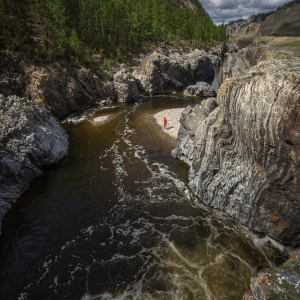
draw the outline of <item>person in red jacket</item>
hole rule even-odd
[[[163,120],[164,129],[168,128],[167,127],[167,119],[165,117]]]

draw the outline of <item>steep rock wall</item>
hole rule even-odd
[[[248,76],[227,79],[222,85],[216,100],[212,98],[205,101],[193,109],[187,108],[180,119],[181,125],[177,141],[178,146],[173,154],[190,164],[189,185],[193,192],[203,200],[207,205],[225,210],[228,214],[250,228],[267,234],[282,243],[296,246],[300,246],[300,170],[299,166],[300,158],[300,134],[299,130],[300,114],[300,61],[266,61],[251,69]]]
[[[68,138],[66,133],[59,125],[46,109],[29,100],[15,96],[4,97],[0,94],[0,193],[0,230],[3,217],[7,212],[16,200],[28,187],[30,180],[43,174],[41,167],[47,165],[56,163],[68,154]]]
[[[101,73],[102,77],[84,68],[77,68],[64,61],[58,63],[48,62],[41,64],[35,64],[28,61],[26,62],[21,59],[20,54],[7,51],[0,54],[0,93],[5,96],[14,95],[30,99],[51,111],[54,116],[58,118],[62,118],[75,111],[81,110],[90,105],[96,104],[102,100],[110,101],[115,100],[115,90],[112,82],[113,76],[99,69],[99,73]]]

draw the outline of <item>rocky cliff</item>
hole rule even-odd
[[[30,181],[34,178],[43,174],[41,167],[47,165],[56,163],[68,154],[68,138],[66,133],[59,125],[46,109],[30,100],[13,96],[5,97],[0,94],[0,193],[0,230],[3,217],[10,208],[12,204],[28,187]]]
[[[56,117],[61,118],[75,111],[79,110],[96,103],[101,100],[114,100],[115,96],[114,86],[111,82],[113,79],[111,75],[104,71],[97,75],[83,67],[79,69],[71,65],[65,61],[55,63],[51,62],[46,62],[42,64],[35,64],[30,62],[26,62],[21,59],[20,54],[8,51],[0,55],[0,91],[4,96],[15,95],[28,98],[48,109]]]
[[[253,230],[265,233],[276,240],[287,245],[300,246],[300,181],[300,135],[299,131],[300,119],[300,59],[277,61],[273,60],[260,62],[257,66],[250,68],[247,75],[226,79],[220,89],[217,98],[209,98],[193,108],[187,108],[180,119],[181,125],[177,141],[178,146],[173,154],[190,165],[189,180],[189,185],[193,192],[208,205],[223,210],[236,219]]]

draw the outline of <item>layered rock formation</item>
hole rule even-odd
[[[300,61],[296,60],[265,61],[252,68],[247,76],[227,79],[221,87],[217,99],[209,99],[192,108],[187,108],[183,114],[180,121],[182,125],[177,140],[178,148],[172,153],[190,165],[189,180],[189,185],[193,192],[208,205],[221,209],[253,230],[265,233],[282,243],[294,246],[300,246],[300,170],[299,166],[300,158],[300,135],[299,131],[300,119]]]
[[[47,110],[32,101],[14,96],[5,97],[0,94],[0,193],[0,226],[3,217],[16,199],[27,189],[30,181],[34,178],[43,174],[41,167],[47,165],[56,163],[68,154],[68,138],[66,133],[59,125]]]

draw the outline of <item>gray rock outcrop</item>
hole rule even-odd
[[[190,165],[189,180],[189,185],[193,192],[208,205],[225,211],[250,229],[265,233],[281,243],[294,246],[300,246],[300,135],[299,131],[300,119],[300,64],[297,60],[263,61],[251,70],[247,76],[228,79],[221,86],[217,99],[209,99],[192,108],[186,109],[181,118],[181,126],[177,140],[178,148],[172,153]]]
[[[42,65],[38,65],[28,62],[24,62],[17,53],[7,51],[0,53],[0,93],[5,96],[14,95],[21,97],[26,97],[50,110],[53,115],[58,118],[62,118],[73,112],[83,109],[91,105],[99,104],[100,100],[107,100],[108,104],[112,100],[116,100],[114,86],[112,82],[113,77],[99,67],[99,72],[96,74],[83,67],[79,69],[71,65],[66,60],[59,63],[47,62]]]
[[[217,95],[216,92],[212,86],[205,82],[199,82],[194,85],[191,85],[187,87],[184,91],[184,96],[189,96],[206,97],[214,97]]]
[[[50,110],[53,115],[59,118],[62,118],[73,112],[80,110],[88,106],[99,103],[100,100],[115,99],[115,91],[113,83],[103,79],[84,68],[78,69],[66,64],[67,65],[61,64],[49,64],[44,68],[33,66],[26,66],[25,86],[25,93],[24,95]]]
[[[126,103],[132,101],[139,99],[141,96],[139,92],[136,80],[130,72],[125,64],[122,64],[119,71],[114,75],[114,85],[116,90],[117,96],[118,101]]]
[[[46,109],[29,100],[15,96],[4,97],[0,94],[0,193],[0,228],[3,217],[17,199],[28,187],[30,181],[34,178],[43,174],[41,167],[47,165],[56,163],[68,154],[68,136]]]
[[[183,90],[187,85],[196,83],[198,81],[204,81],[213,79],[214,73],[213,64],[211,58],[206,53],[197,49],[192,52],[180,53],[180,51],[176,50],[165,52],[158,50],[147,56],[142,59],[140,67],[135,70],[133,74],[138,83],[138,87],[141,93],[147,95],[152,94],[157,94]]]
[[[227,58],[226,62],[226,66],[220,68],[219,77],[219,82],[220,86],[226,79],[233,77],[241,76],[246,74],[250,68],[250,63],[246,57],[245,52],[244,50],[239,50],[241,51],[231,53]]]
[[[227,28],[227,34],[231,35],[232,36],[257,36],[259,32],[260,28],[261,19],[260,16],[261,14],[257,15],[252,15],[248,18],[240,22],[236,22],[231,25]]]

